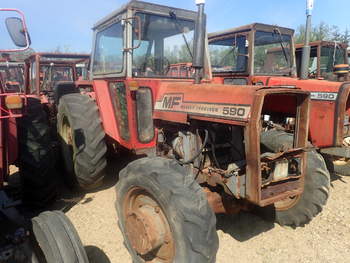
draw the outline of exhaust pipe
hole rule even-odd
[[[305,40],[304,45],[302,49],[301,73],[301,79],[308,79],[309,71],[309,67],[310,55],[311,49],[309,44],[310,42],[311,26],[311,22],[312,12],[314,5],[314,0],[307,0],[307,5],[306,14],[307,18],[305,32]]]
[[[193,61],[192,65],[195,70],[194,76],[195,78],[195,84],[200,84],[203,77],[204,57],[206,30],[206,18],[204,12],[205,0],[197,0],[195,1],[198,8],[198,14],[196,23],[195,27],[194,38],[194,52]]]

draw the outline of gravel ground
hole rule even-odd
[[[350,177],[343,177],[333,176],[330,198],[322,213],[306,226],[295,229],[279,226],[250,213],[242,213],[232,216],[219,216],[217,226],[220,243],[217,259],[218,263],[233,262],[237,263],[244,262],[299,262],[350,262],[350,201],[350,193],[349,189]],[[122,235],[117,225],[117,217],[114,205],[116,197],[114,187],[115,179],[105,185],[105,189],[94,193],[90,193],[78,198],[74,205],[65,206],[66,213],[76,227],[85,246],[86,246],[92,262],[107,263],[131,262],[130,256],[124,246]]]

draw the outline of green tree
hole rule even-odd
[[[312,29],[310,37],[310,41],[317,41],[322,40],[333,41],[337,41],[341,42],[350,43],[350,33],[348,29],[345,29],[343,32],[338,26],[334,25],[330,25],[324,22],[320,22],[319,24],[312,27]],[[303,43],[305,38],[305,25],[300,25],[297,29],[295,35],[295,39],[296,43]]]

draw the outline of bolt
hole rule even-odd
[[[158,213],[160,212],[160,208],[158,207],[159,206],[155,207],[155,212]]]

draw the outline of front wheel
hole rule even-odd
[[[38,216],[32,219],[33,231],[35,239],[44,257],[43,262],[48,263],[89,263],[88,258],[82,243],[73,225],[67,217],[60,211],[48,212],[50,211],[42,213]]]
[[[330,181],[330,175],[325,162],[321,155],[315,151],[311,151],[307,153],[306,162],[306,173],[305,177],[304,190],[301,195],[288,198],[275,203],[275,221],[281,225],[295,226],[294,227],[302,226],[308,223],[318,214],[322,211],[323,207],[326,203],[329,195]],[[261,139],[262,145],[271,151],[278,152],[283,149],[286,150],[292,148],[293,142],[293,135],[281,131],[271,130],[262,134]]]
[[[75,93],[62,96],[59,102],[57,120],[57,128],[60,140],[64,168],[67,174],[66,181],[73,186],[78,186],[82,189],[88,190],[97,186],[102,182],[107,164],[106,157],[107,148],[105,140],[105,134],[101,124],[100,118],[97,106],[88,96]]]
[[[208,203],[205,195],[201,188],[186,171],[186,170],[175,161],[162,158],[143,158],[130,163],[120,174],[120,180],[117,185],[117,198],[116,205],[119,221],[119,226],[123,234],[126,246],[135,262],[191,262],[196,263],[215,262],[218,245],[218,237],[216,231],[216,218]]]

